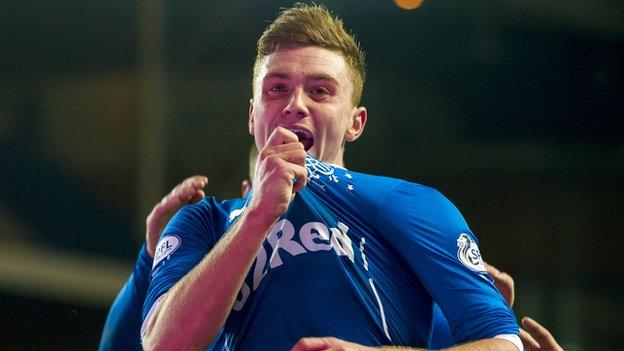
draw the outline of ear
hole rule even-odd
[[[367,111],[365,107],[358,107],[354,109],[354,110],[350,120],[350,124],[347,129],[345,136],[345,140],[349,142],[356,141],[362,133],[364,129],[367,119]]]
[[[248,123],[248,130],[250,135],[254,135],[254,128],[253,109],[253,98],[249,100],[248,118],[249,116]]]

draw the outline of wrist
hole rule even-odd
[[[245,225],[251,228],[257,229],[257,232],[263,232],[267,231],[273,227],[277,222],[280,216],[276,216],[273,211],[267,211],[260,207],[251,206],[244,215],[244,219]]]

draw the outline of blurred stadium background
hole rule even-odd
[[[348,146],[346,163],[350,168],[400,177],[437,187],[456,203],[480,238],[485,259],[511,273],[516,279],[518,316],[531,315],[548,326],[567,350],[619,350],[624,342],[624,274],[624,3],[616,0],[464,0],[424,1],[418,9],[406,12],[390,0],[322,1],[342,17],[367,50],[368,76],[363,102],[369,109],[368,128],[358,143]],[[0,4],[0,350],[95,350],[108,306],[127,277],[144,235],[144,219],[155,201],[186,176],[203,173],[211,178],[206,192],[227,198],[238,195],[240,181],[247,173],[247,152],[252,141],[246,130],[250,79],[256,39],[280,6],[291,6],[292,1],[184,1],[4,0]]]

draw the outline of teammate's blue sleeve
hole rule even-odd
[[[152,258],[143,246],[140,251],[132,273],[126,283],[118,294],[109,311],[104,327],[99,347],[99,351],[110,350],[142,350],[140,342],[140,330],[142,319],[142,309],[147,291],[149,282],[149,275],[152,264]]]
[[[151,280],[143,309],[143,320],[158,298],[168,291],[172,286],[186,275],[192,268],[198,264],[212,247],[218,238],[214,237],[212,222],[213,215],[211,212],[213,208],[209,199],[204,199],[200,203],[183,207],[172,219],[164,230],[156,247],[153,268],[151,274]]]
[[[447,321],[442,312],[437,304],[434,304],[433,308],[432,329],[432,333],[428,348],[437,350],[454,346],[456,344],[454,340],[449,326]]]
[[[509,334],[520,335],[515,317],[487,274],[477,246],[478,242],[465,221],[455,206],[435,189],[410,182],[402,182],[393,191],[380,209],[380,217],[387,232],[387,238],[420,279],[427,292],[440,307],[449,323],[455,343],[460,343],[493,337],[498,335]]]

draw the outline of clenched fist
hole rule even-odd
[[[285,213],[295,193],[307,185],[307,171],[305,167],[305,153],[304,146],[294,133],[282,127],[278,127],[270,135],[263,149],[259,151],[254,178],[254,194],[248,211],[255,212],[268,222],[273,222]]]

